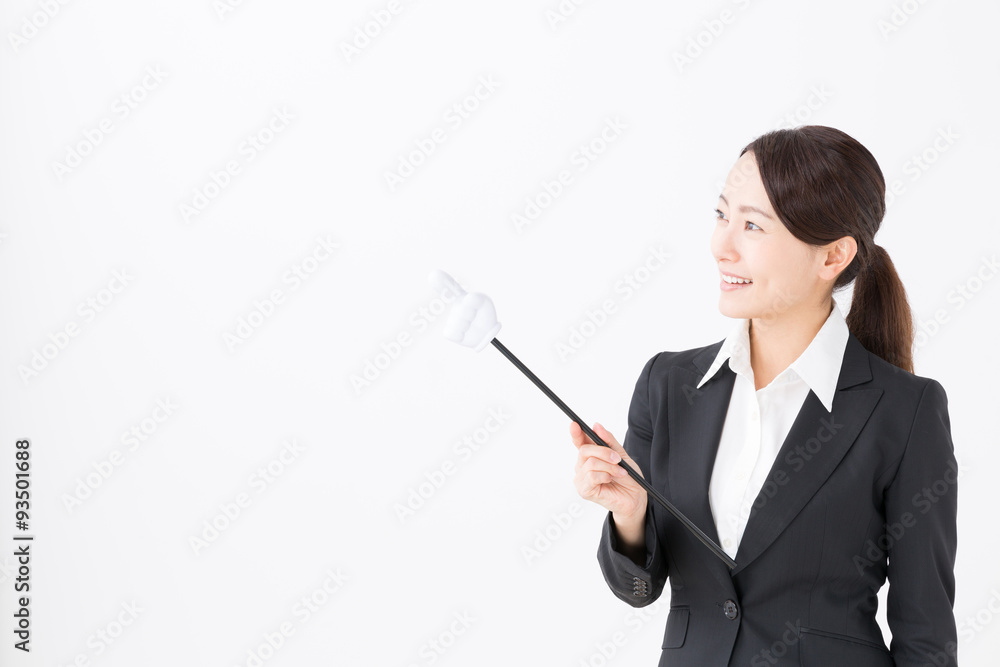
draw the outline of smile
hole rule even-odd
[[[720,288],[724,291],[732,291],[747,288],[753,284],[752,279],[738,277],[723,273],[720,283]]]

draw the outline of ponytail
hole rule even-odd
[[[856,261],[861,260],[854,283],[853,295],[846,322],[850,330],[866,349],[899,368],[913,373],[912,347],[914,338],[914,331],[911,312],[904,287],[887,252],[879,245],[872,243],[860,247],[865,249],[865,257],[856,256]]]

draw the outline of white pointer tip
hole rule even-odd
[[[457,300],[448,315],[444,328],[444,334],[447,339],[473,349],[478,352],[489,344],[501,328],[492,300],[487,295],[480,293],[468,293],[447,273],[439,269],[432,272],[429,277],[430,283],[449,302]]]

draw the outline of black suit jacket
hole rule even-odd
[[[645,560],[637,565],[620,550],[611,512],[605,519],[597,558],[613,594],[636,608],[650,604],[670,581],[670,604],[658,667],[704,667],[793,665],[797,667],[911,667],[957,665],[956,626],[953,613],[958,470],[953,451],[945,390],[937,381],[910,374],[870,353],[850,334],[830,413],[810,390],[754,504],[731,571],[661,506],[647,502]],[[696,388],[724,341],[687,351],[658,353],[646,363],[634,388],[623,445],[647,480],[718,543],[718,537],[709,502],[709,483],[735,379],[727,361],[701,389]],[[875,617],[878,591],[889,576],[887,619],[893,639],[887,649]]]

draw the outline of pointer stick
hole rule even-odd
[[[626,470],[629,475],[646,490],[647,494],[655,500],[686,526],[690,531],[731,569],[736,567],[736,562],[728,554],[669,501],[653,487],[623,459],[617,464]],[[498,339],[494,338],[490,342],[520,370],[568,416],[597,444],[611,448],[529,369],[512,354]]]
[[[490,298],[482,293],[467,293],[448,273],[438,270],[431,273],[430,282],[440,291],[452,294],[460,299],[460,303],[453,309],[446,324],[444,334],[448,339],[480,352],[489,341],[540,389],[597,444],[610,448],[603,440],[495,337],[501,326],[496,317],[495,309]],[[736,567],[735,561],[718,545],[628,464],[622,460],[617,464],[624,468],[630,477],[646,490],[647,494],[667,510],[731,569]]]

